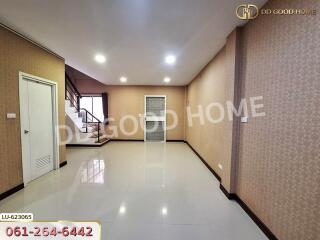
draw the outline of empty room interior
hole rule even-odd
[[[0,0],[0,128],[3,138],[0,145],[0,240],[12,239],[193,240],[277,240],[320,240],[320,0],[154,0],[54,0]]]

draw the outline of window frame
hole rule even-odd
[[[101,122],[105,121],[98,118],[98,116],[95,115],[94,110],[93,98],[96,97],[97,97],[101,98],[101,102],[102,100],[102,94],[82,94],[82,97],[81,98],[82,98],[86,97],[91,98],[91,106],[92,112],[91,112],[87,109],[85,109],[93,115],[93,116],[97,117]],[[80,100],[80,108],[82,108],[81,105],[81,99]],[[103,105],[102,107],[102,114],[103,112]],[[104,116],[103,117],[104,119]]]

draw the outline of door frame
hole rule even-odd
[[[28,80],[26,81],[31,81],[51,86],[52,96],[52,101],[53,107],[52,105],[53,114],[52,112],[53,119],[52,123],[53,133],[53,170],[59,169],[59,158],[60,160],[59,151],[59,142],[60,136],[59,132],[58,109],[58,86],[57,82],[46,79],[29,74],[19,71],[19,99],[20,121],[20,125],[22,157],[23,176],[23,180],[25,187],[31,180],[30,155],[25,143],[24,142],[23,137],[25,133],[23,128],[22,121],[22,112],[23,100],[22,96],[23,81]]]
[[[167,99],[166,95],[144,95],[144,130],[143,128],[144,132],[144,141],[147,142],[149,142],[146,139],[146,116],[147,118],[146,113],[146,101],[147,97],[163,97],[165,101],[164,112],[165,112],[164,121],[163,120],[164,124],[164,140],[160,142],[166,142],[166,124],[167,118],[166,120],[167,116]]]

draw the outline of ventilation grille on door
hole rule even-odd
[[[43,157],[36,160],[36,168],[43,168],[49,165],[51,161],[51,156],[49,155],[44,157]]]
[[[163,122],[146,121],[146,140],[149,141],[164,141],[164,126]]]
[[[146,109],[147,115],[162,116],[164,116],[165,102],[165,98],[163,97],[147,97],[146,102]]]

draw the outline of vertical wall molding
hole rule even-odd
[[[241,27],[237,27],[230,33],[227,39],[225,47],[226,51],[225,55],[226,87],[226,100],[231,102],[236,110],[238,110],[241,102],[241,78],[240,74],[241,66],[241,33],[242,29]],[[237,171],[237,166],[239,157],[240,121],[241,118],[234,113],[233,112],[232,119],[229,120],[230,116],[225,120],[226,130],[226,137],[231,146],[225,151],[228,151],[228,163],[223,171],[228,171],[222,175],[222,184],[225,191],[230,194],[236,193]]]
[[[230,193],[236,193],[237,179],[237,171],[239,159],[239,153],[240,131],[240,119],[242,118],[233,114],[232,139],[231,159],[230,176]],[[243,27],[236,28],[234,33],[235,35],[235,41],[234,76],[234,95],[233,102],[236,109],[240,109],[239,108],[241,101],[242,94],[241,89],[242,89],[241,70],[241,51],[242,31]]]

